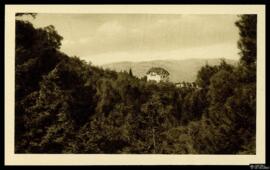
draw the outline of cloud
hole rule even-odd
[[[49,14],[41,14],[33,21],[38,26],[46,26],[50,24],[54,25],[59,33],[64,37],[62,44],[61,50],[70,55],[84,56],[97,56],[102,57],[110,54],[120,54],[127,53],[135,58],[138,51],[145,54],[165,53],[169,54],[173,51],[178,50],[193,49],[200,50],[202,54],[204,50],[216,45],[227,44],[231,44],[231,46],[235,46],[239,38],[238,34],[238,30],[234,23],[237,19],[236,15],[199,15],[149,14],[82,14],[78,15],[72,14],[63,14],[59,15]],[[217,54],[227,52],[221,49]]]
[[[106,36],[113,36],[111,35],[117,36],[125,31],[125,29],[122,25],[115,21],[111,21],[103,23],[99,28],[98,28],[96,33],[99,34]]]
[[[73,45],[76,44],[76,41],[65,39],[62,41],[62,47],[65,46]]]
[[[140,50],[157,50],[164,49],[171,50],[181,48],[185,48],[197,46],[205,46],[220,43],[230,42],[234,43],[238,40],[237,33],[237,28],[234,28],[234,21],[231,16],[218,18],[221,16],[193,16],[188,15],[161,17],[156,16],[141,16],[141,18],[134,19],[130,16],[130,21],[125,21],[117,20],[104,22],[97,30],[94,37],[92,37],[93,43],[90,47],[92,54],[99,53],[104,53],[125,50],[129,50],[133,51]],[[218,19],[223,19],[223,22],[222,22]]]

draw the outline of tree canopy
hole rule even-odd
[[[163,68],[159,67],[154,67],[150,68],[147,72],[147,74],[148,74],[152,72],[154,72],[160,75],[162,75],[169,76],[169,72]]]

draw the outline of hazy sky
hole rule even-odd
[[[31,20],[35,27],[42,27],[50,25],[54,25],[59,34],[64,37],[62,44],[61,50],[69,55],[74,55],[98,65],[106,63],[122,61],[144,61],[149,60],[172,59],[201,58],[220,58],[239,59],[238,55],[237,42],[239,38],[238,29],[234,24],[237,19],[237,15],[189,15],[167,14],[158,15],[156,14],[68,14],[38,14],[35,20]]]

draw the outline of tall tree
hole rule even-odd
[[[132,76],[133,76],[133,73],[131,67],[129,70],[129,75]]]
[[[256,80],[256,75],[257,47],[257,15],[241,15],[239,20],[236,24],[240,31],[239,34],[240,34],[240,38],[238,42],[238,46],[240,50],[240,55],[241,57],[240,62],[241,64],[238,69],[238,73],[239,81],[243,82],[244,83],[248,83],[255,82]]]
[[[257,15],[241,15],[239,20],[236,23],[236,25],[239,29],[240,33],[240,39],[238,42],[238,46],[241,51],[240,53],[241,57],[241,62],[246,65],[249,66],[253,64],[257,64],[256,63],[257,56],[256,58],[257,52]]]

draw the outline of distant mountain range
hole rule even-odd
[[[167,70],[170,74],[170,81],[175,83],[178,82],[184,81],[188,82],[192,82],[196,80],[197,73],[201,67],[205,65],[207,62],[210,66],[214,65],[218,65],[220,63],[221,59],[188,59],[184,60],[156,60],[152,61],[134,62],[121,62],[113,63],[102,65],[103,68],[106,68],[120,72],[121,71],[129,71],[129,69],[132,69],[133,74],[136,76],[141,78],[141,77],[145,76],[147,71],[152,67],[161,67]],[[236,60],[230,60],[226,59],[225,61],[230,64],[236,65],[238,61]]]

